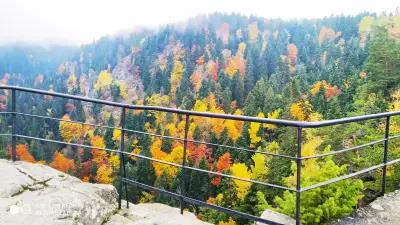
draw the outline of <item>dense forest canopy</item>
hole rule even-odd
[[[195,17],[183,23],[168,25],[156,30],[141,29],[129,34],[103,38],[78,48],[59,46],[47,49],[33,46],[0,47],[0,64],[1,84],[10,84],[132,104],[157,105],[199,111],[307,121],[313,121],[388,111],[400,110],[400,14],[377,15],[365,13],[354,16],[334,16],[317,19],[291,20],[270,19],[232,14],[215,14]],[[71,120],[119,127],[121,111],[111,107],[45,96],[41,97],[22,93],[18,95],[17,111],[64,119],[60,121],[18,116],[18,130],[21,134],[94,146],[90,149],[20,139],[17,148],[18,159],[34,162],[46,163],[55,168],[75,175],[87,182],[118,183],[119,160],[117,155],[96,148],[118,149],[121,131],[67,122]],[[187,159],[190,166],[295,188],[296,170],[289,159],[274,158],[261,152],[279,153],[294,156],[296,147],[295,129],[270,125],[237,121],[192,117],[189,122],[189,139],[256,150],[260,153],[233,150],[226,147],[189,142]],[[258,216],[267,208],[292,216],[295,214],[294,193],[281,191],[241,181],[228,179],[192,171],[188,175],[185,193],[191,197]],[[304,224],[324,223],[352,212],[355,207],[371,200],[379,193],[381,170],[364,177],[343,181],[307,192],[302,195],[301,220]],[[303,157],[351,147],[383,138],[384,121],[371,121],[318,129],[304,130]],[[381,142],[364,150],[319,159],[303,160],[302,184],[306,186],[381,163],[383,146]],[[177,192],[181,175],[179,169],[131,156],[126,164],[128,175],[140,182]],[[129,110],[125,126],[129,129],[184,138],[184,118],[170,113],[135,111]],[[183,144],[178,141],[128,133],[125,139],[126,151],[176,163],[181,163]],[[249,220],[198,207],[187,207],[203,219],[218,224],[250,224]],[[157,201],[177,206],[177,201],[155,193],[130,187],[129,200],[135,202]],[[388,168],[388,188],[392,190],[400,186],[400,166],[393,165]],[[394,139],[389,146],[389,159],[400,158],[399,141]],[[0,110],[9,110],[9,93],[4,91],[0,97]],[[395,117],[391,121],[391,134],[399,133],[400,119]],[[9,141],[3,137],[4,149],[3,157],[9,156]],[[7,132],[9,118],[3,117],[1,131]]]

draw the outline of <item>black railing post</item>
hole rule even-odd
[[[185,190],[186,174],[185,172],[186,160],[187,140],[188,136],[189,122],[189,116],[190,115],[186,114],[185,125],[184,137],[183,156],[182,162],[181,181],[181,195],[185,195]],[[185,204],[182,197],[181,196],[180,203],[180,213],[183,214],[184,206]]]
[[[14,89],[11,90],[12,94],[12,149],[11,153],[12,161],[16,161],[16,90]]]
[[[301,178],[302,158],[302,152],[301,154],[302,148],[302,128],[300,127],[298,127],[297,132],[297,169],[296,188],[296,225],[300,225],[300,209],[301,203],[300,199],[301,195]]]
[[[383,161],[383,165],[384,163],[382,170],[383,170],[382,179],[381,195],[384,195],[386,191],[386,181],[387,171],[387,167],[386,162],[387,164],[388,150],[389,139],[390,123],[390,116],[387,116],[386,118],[385,131],[384,142]]]
[[[124,148],[125,126],[126,108],[124,107],[122,108],[120,124],[121,129],[120,146],[120,175],[119,194],[119,209],[121,209],[122,197],[122,184],[124,183],[125,193],[126,198],[127,208],[129,208],[129,200],[128,198],[127,183],[124,181],[123,183],[121,175],[122,174],[124,179],[126,179],[126,171],[124,151],[125,147]]]

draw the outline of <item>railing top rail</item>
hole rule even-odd
[[[273,124],[285,126],[308,128],[316,128],[321,127],[341,124],[353,122],[357,122],[366,120],[384,118],[384,117],[400,115],[400,111],[391,112],[387,112],[351,117],[329,120],[314,122],[298,121],[279,119],[273,119],[239,115],[223,114],[193,111],[180,109],[156,106],[132,105],[133,104],[120,103],[109,101],[67,94],[36,89],[16,86],[4,85],[0,85],[0,89],[6,89],[39,94],[70,99],[106,105],[123,108],[137,110],[142,110],[166,112],[188,115],[213,118],[235,120]]]

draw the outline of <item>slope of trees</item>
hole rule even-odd
[[[26,55],[18,51],[10,55],[0,49],[1,84],[12,84],[132,104],[156,105],[206,112],[254,116],[267,118],[312,121],[396,110],[400,110],[400,15],[375,15],[366,13],[355,16],[326,17],[322,19],[285,21],[229,14],[214,14],[193,19],[184,24],[166,26],[157,31],[142,30],[122,37],[105,38],[80,48],[79,53],[58,61],[58,56],[46,64],[34,56],[28,67],[17,69],[19,63],[27,61]],[[18,98],[18,111],[58,118],[62,121],[18,116],[18,130],[21,134],[92,146],[87,148],[19,139],[17,147],[17,158],[31,162],[46,163],[55,168],[72,174],[87,182],[118,184],[119,160],[117,155],[104,149],[119,149],[122,134],[120,130],[73,123],[77,121],[120,127],[121,109],[51,97],[20,94]],[[187,166],[290,187],[294,187],[296,170],[293,161],[263,154],[267,152],[295,156],[296,134],[293,128],[239,121],[194,117],[189,118],[188,138],[214,145],[188,141],[186,158]],[[184,193],[193,198],[256,215],[268,208],[291,216],[295,215],[294,194],[246,182],[203,173],[199,171],[183,171],[171,166],[127,155],[125,164],[129,178],[170,191]],[[124,139],[127,152],[179,164],[184,160],[182,141],[146,135],[142,132],[184,138],[185,116],[168,113],[136,110],[127,110],[125,128],[140,132],[126,132]],[[302,197],[302,224],[322,224],[352,212],[357,205],[361,205],[379,195],[380,170],[362,177],[337,183],[307,192]],[[384,121],[371,121],[318,129],[304,130],[303,157],[351,147],[383,138]],[[382,144],[376,144],[365,149],[318,160],[304,160],[302,167],[302,185],[310,185],[365,168],[382,162]],[[216,224],[252,224],[248,220],[199,207],[186,206],[201,218]],[[131,187],[129,191],[129,200],[135,202],[157,201],[177,206],[177,201],[158,194]],[[392,164],[388,169],[388,190],[399,188],[400,167]],[[389,159],[400,158],[399,141],[393,138],[389,147]],[[10,110],[10,93],[6,91],[0,93],[0,110]],[[390,133],[394,135],[400,133],[400,118],[392,117]],[[2,117],[0,130],[7,131],[10,118]],[[10,150],[8,145],[3,156],[10,156]],[[238,150],[241,148],[253,149],[258,152]]]

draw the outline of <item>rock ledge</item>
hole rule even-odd
[[[138,224],[145,225],[167,225],[171,224],[178,225],[186,225],[192,224],[199,225],[208,224],[197,219],[193,214],[189,213],[179,214],[179,209],[161,204],[155,203],[131,205],[130,209],[126,209],[118,210],[117,199],[118,195],[116,189],[111,185],[83,183],[79,179],[63,173],[44,165],[30,163],[19,161],[14,163],[9,161],[0,159],[0,225],[40,225],[44,224],[61,225],[99,225],[103,224],[112,225],[123,224],[134,225]]]
[[[381,224],[389,225],[400,225],[400,190],[397,191],[390,193],[376,199],[372,203],[365,207],[359,209],[352,215],[334,223],[334,225],[383,225]]]

